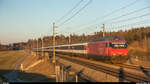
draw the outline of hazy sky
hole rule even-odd
[[[61,22],[57,23],[56,21],[69,11],[69,10],[73,8],[75,4],[80,3],[78,2],[82,0],[0,0],[0,42],[3,43],[10,43],[17,42],[26,41],[29,39],[36,39],[39,37],[46,35],[52,35],[52,23],[55,22],[57,27]],[[56,28],[56,33],[61,34],[61,33],[66,35],[73,32],[78,33],[83,33],[87,32],[87,33],[95,31],[100,31],[103,23],[100,22],[107,20],[108,19],[114,18],[119,16],[145,7],[150,6],[150,0],[137,0],[137,2],[124,8],[120,10],[119,11],[118,9],[127,5],[135,1],[136,0],[92,0],[92,2],[74,17],[63,25]],[[114,27],[114,29],[116,25],[120,25],[137,22],[138,21],[144,21],[150,19],[150,16],[147,16],[139,18],[132,20],[122,23],[106,23],[106,28],[109,32],[114,30],[108,27]],[[134,17],[139,17],[137,16],[143,15],[147,13],[150,13],[150,7],[141,11],[121,18],[115,21],[117,21]],[[83,7],[90,0],[83,0],[80,5],[67,16],[63,19],[62,18],[62,22],[66,20],[66,19],[70,17]],[[141,24],[140,26],[146,25],[150,25],[150,24],[146,23],[148,24]],[[118,10],[118,11],[114,13],[110,14],[112,12],[116,10]],[[103,19],[104,15],[108,15],[107,17]],[[99,18],[98,21],[94,19]],[[89,26],[92,25],[94,26]]]

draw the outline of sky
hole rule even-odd
[[[91,1],[85,8],[78,13],[71,19],[62,25],[59,25],[62,23],[73,15],[78,11],[86,4],[91,0],[39,0],[0,0],[0,43],[5,44],[17,42],[27,42],[29,38],[30,39],[36,39],[40,37],[51,35],[52,35],[52,30],[53,24],[54,22],[56,27],[55,31],[57,35],[61,34],[65,35],[74,34],[72,33],[79,34],[85,33],[88,34],[93,33],[93,32],[102,30],[102,24],[105,24],[106,30],[107,31],[114,31],[118,29],[120,29],[124,30],[132,27],[143,26],[150,26],[149,20],[150,23],[150,18],[150,16],[146,16],[140,17],[137,16],[141,16],[150,13],[150,7],[142,10],[141,11],[131,14],[129,13],[145,7],[150,6],[150,0],[92,0]],[[128,13],[128,15],[117,19],[111,22],[107,21],[108,20],[122,15]],[[65,15],[68,11],[72,9],[76,4],[80,2],[81,1],[81,3],[71,12],[67,15]],[[134,19],[125,21],[122,24],[121,21],[129,18],[133,18],[134,17],[138,17]],[[140,24],[136,25],[129,25],[127,24],[135,23],[140,21]],[[57,21],[64,15],[66,16],[59,22]],[[134,4],[130,5],[129,4],[135,2],[133,1],[137,1]],[[127,25],[129,26],[121,26],[123,25]]]

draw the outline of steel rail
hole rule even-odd
[[[123,64],[117,64],[117,66],[123,67],[136,70],[138,71],[142,71],[146,76],[150,78],[150,68],[148,67],[144,67],[140,65],[135,65]]]
[[[103,72],[111,75],[117,77],[119,77],[119,74],[120,68],[118,69],[106,66],[93,63],[91,63],[79,60],[68,57],[65,57],[68,55],[65,56],[64,54],[62,58],[62,55],[57,54],[57,57],[59,57],[70,61],[76,63],[87,67],[90,68],[94,69],[94,70]],[[124,73],[124,79],[128,81],[135,82],[142,82],[140,81],[145,82],[150,82],[150,78],[147,77],[143,75],[139,74],[132,73],[127,71],[123,71]]]
[[[134,69],[140,71],[141,71],[141,68],[139,68],[143,66],[138,65],[134,65],[126,64],[115,64],[118,66],[128,68]],[[143,69],[147,71],[150,72],[150,68],[146,67],[142,67],[145,68]]]
[[[91,63],[87,62],[75,59],[67,57],[69,56],[67,55],[63,55],[64,56],[62,57],[61,57],[62,55],[62,54],[57,54],[58,57],[60,57],[64,59],[66,59],[72,62],[85,66],[93,69],[99,71],[109,74],[116,77],[119,77],[120,68],[118,68],[118,69],[106,66],[102,65],[103,64],[99,65],[101,64]],[[150,78],[147,78],[149,77],[144,74],[145,73],[141,74],[137,74],[132,72],[129,72],[125,70],[123,71],[124,73],[124,79],[132,82],[142,82],[140,81],[145,82],[150,82]],[[114,66],[112,64],[109,65]],[[47,51],[46,49],[45,51]],[[120,65],[119,67],[121,67]]]

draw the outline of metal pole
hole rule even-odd
[[[57,62],[56,61],[55,54],[55,23],[53,23],[53,63]]]
[[[23,64],[21,64],[21,71],[23,71]]]
[[[60,64],[58,67],[58,81],[59,83],[61,81],[60,76],[61,78],[60,74],[61,76],[60,69]]]
[[[66,71],[64,71],[64,81],[66,81]]]
[[[60,66],[58,65],[56,65],[56,82],[59,82],[60,80]]]
[[[58,77],[57,76],[58,74],[56,64],[55,51],[55,23],[53,23],[53,58],[52,62],[55,64],[55,68],[56,78],[56,82],[58,82]]]
[[[76,78],[76,82],[78,82],[78,75],[76,73],[76,77],[74,78]]]
[[[146,34],[145,36],[145,42],[146,52],[148,52],[148,39]]]
[[[103,23],[103,37],[105,37],[105,25]]]
[[[63,68],[64,69],[62,64],[62,72],[61,70],[62,74],[62,82],[64,82],[64,72]]]
[[[42,57],[44,57],[44,43],[43,38],[41,38],[42,40]]]
[[[38,55],[38,38],[37,40],[37,57]]]
[[[58,82],[58,75],[57,66],[55,66],[55,70],[56,76],[56,82]]]
[[[146,51],[148,54],[148,40],[147,33],[146,31],[145,39]],[[148,60],[149,59],[147,54],[146,59]]]
[[[70,50],[70,44],[71,40],[70,39],[70,34],[68,40],[69,48]]]
[[[68,79],[68,70],[66,70],[66,79],[65,77],[67,83]]]
[[[49,58],[51,61],[51,57],[50,59],[51,55],[51,49],[49,49]],[[51,40],[51,36],[50,34],[49,41],[49,46],[51,46],[51,41],[50,38]],[[51,29],[51,26],[50,27]]]
[[[71,43],[71,37],[69,35],[69,46]]]

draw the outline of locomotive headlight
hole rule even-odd
[[[112,55],[115,56],[117,54],[113,53]]]
[[[129,54],[124,54],[125,56]]]

